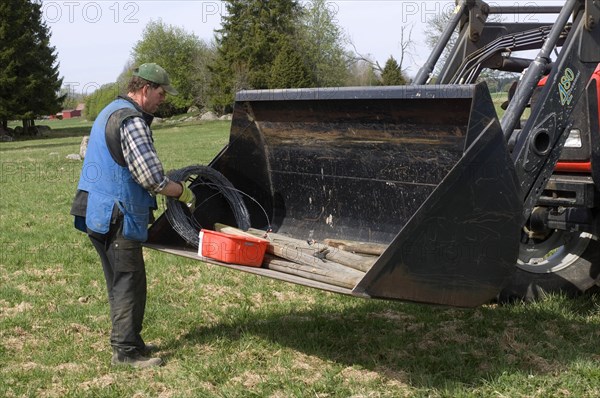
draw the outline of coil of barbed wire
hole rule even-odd
[[[167,174],[170,180],[175,181],[190,182],[190,189],[194,192],[197,187],[201,185],[207,186],[216,190],[217,192],[209,198],[197,198],[196,208],[200,207],[203,203],[209,200],[216,195],[222,195],[228,203],[232,211],[238,227],[243,230],[247,230],[250,226],[250,216],[245,204],[239,191],[233,186],[229,180],[218,171],[208,166],[198,165],[194,165],[171,171]],[[189,210],[185,204],[177,200],[177,198],[167,197],[165,215],[170,224],[177,233],[189,244],[197,248],[199,244],[199,237],[198,233],[203,226],[198,223],[193,214]]]

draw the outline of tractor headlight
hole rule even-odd
[[[581,148],[582,146],[581,132],[577,129],[574,129],[570,131],[569,136],[568,136],[564,146],[566,148]]]

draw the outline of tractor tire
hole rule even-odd
[[[498,297],[499,302],[525,301],[530,302],[540,299],[550,293],[563,293],[571,297],[577,296],[600,283],[600,244],[598,237],[584,232],[570,232],[555,230],[542,240],[524,238],[522,242],[518,261],[516,265],[516,271]]]

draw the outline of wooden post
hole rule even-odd
[[[364,272],[368,271],[376,260],[375,258],[370,258],[358,255],[329,246],[318,243],[312,243],[275,233],[269,233],[267,240],[271,243],[267,247],[267,252],[292,261],[309,265],[313,264],[316,259],[324,259]],[[252,228],[245,232],[236,228],[216,223],[215,229],[221,232],[263,238],[266,232]]]
[[[338,248],[345,251],[379,256],[384,252],[387,247],[387,245],[365,242],[352,241],[336,239],[325,239],[324,242],[327,245]]]
[[[281,272],[302,277],[308,279],[346,288],[352,289],[361,279],[363,275],[357,272],[353,275],[349,273],[339,272],[329,269],[324,269],[281,259],[272,255],[267,254],[265,257],[264,264],[267,268]]]
[[[364,272],[368,271],[372,266],[376,260],[375,258],[370,258],[345,251],[339,249],[319,242],[309,242],[302,240],[289,237],[281,234],[273,233],[268,233],[271,240],[285,245],[294,247],[316,257],[322,258],[339,263],[354,269]],[[258,235],[265,232],[251,228],[248,232]]]
[[[323,256],[315,255],[315,249],[306,242],[290,238],[283,238],[279,235],[270,233],[267,248],[268,258],[263,264],[268,268],[295,275],[332,284],[337,286],[352,287],[365,276],[364,272],[330,260],[326,258],[327,253],[322,252]],[[242,236],[248,236],[254,238],[262,238],[264,231],[255,230],[243,231],[233,227],[217,223],[214,228],[219,232]],[[306,247],[310,247],[311,252],[306,253]],[[365,258],[358,256],[361,260]]]

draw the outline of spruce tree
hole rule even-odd
[[[213,74],[211,85],[212,106],[219,112],[226,111],[233,102],[235,92],[241,89],[261,89],[270,88],[272,64],[281,50],[281,37],[295,37],[301,12],[301,8],[296,0],[226,0],[227,13],[222,18],[222,28],[216,31],[217,56],[210,69]]]
[[[282,38],[279,52],[275,58],[271,70],[270,88],[294,88],[311,87],[313,82],[309,68],[305,61],[303,54],[299,49],[299,45],[291,45],[287,38]]]
[[[383,85],[403,85],[407,82],[397,62],[392,55],[386,62],[381,76],[381,80]]]
[[[26,133],[34,125],[33,121],[36,116],[55,113],[60,110],[64,96],[60,95],[62,80],[59,76],[57,58],[54,47],[50,46],[50,31],[42,20],[41,3],[36,1],[28,0],[4,0],[0,6],[0,116],[5,124],[9,118],[18,118],[23,120],[23,126]]]
[[[12,118],[19,109],[19,98],[18,63],[16,57],[17,49],[18,40],[20,35],[14,30],[14,25],[24,24],[24,16],[23,7],[18,7],[19,1],[13,0],[7,0],[0,3],[0,118],[3,130],[7,128],[7,121]]]

